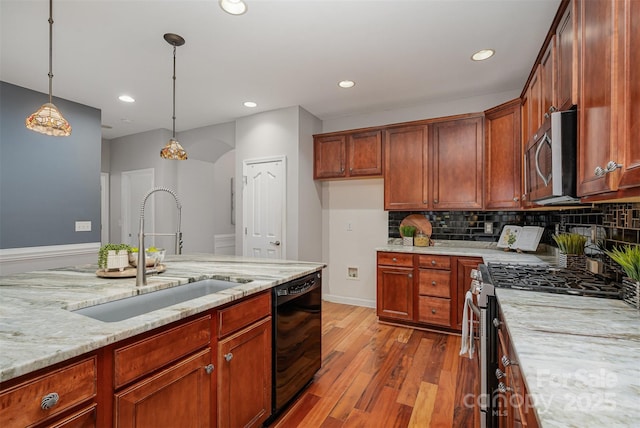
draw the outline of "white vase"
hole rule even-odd
[[[403,245],[406,246],[413,246],[413,237],[403,237]]]
[[[113,250],[109,250],[107,257],[107,270],[116,270],[123,271],[125,267],[129,265],[128,250],[121,250],[117,251]]]

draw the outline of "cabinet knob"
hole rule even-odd
[[[210,364],[204,367],[204,368],[207,374],[211,374],[212,373],[214,369],[214,365],[212,364]]]
[[[505,355],[503,357],[502,355],[501,361],[503,365],[505,368],[511,365],[518,365],[517,363],[511,360]]]
[[[432,314],[436,314],[437,310],[436,312],[436,309],[432,309],[431,312]]]
[[[232,361],[233,355],[232,353],[228,353],[224,355],[225,360],[228,362]]]
[[[43,410],[47,410],[52,408],[57,405],[57,404],[59,400],[59,396],[57,393],[53,392],[46,395],[42,398],[41,403],[41,409]]]
[[[497,379],[501,379],[506,376],[505,372],[504,372],[498,368],[495,373]]]
[[[397,262],[397,258],[393,257],[392,260],[394,263]]]
[[[431,285],[432,283],[432,286],[436,286],[437,284],[437,282],[436,281],[432,281]]]
[[[436,198],[433,202],[434,204],[438,204],[438,200]]]
[[[499,328],[502,323],[496,318],[495,317],[492,321],[494,327]]]
[[[517,196],[513,198],[514,203],[515,202],[518,202],[519,200],[519,199]]]
[[[412,278],[413,276],[410,272],[408,275],[408,278]]]
[[[603,169],[601,166],[597,166],[594,170],[594,175],[598,177],[601,177],[605,175],[614,171],[619,168],[622,168],[622,165],[612,160],[607,163],[605,167]]]
[[[435,260],[432,260],[431,263],[431,265],[435,266],[437,263]]]
[[[499,392],[504,393],[513,391],[513,388],[509,387],[508,387],[502,382],[500,382],[497,388]]]

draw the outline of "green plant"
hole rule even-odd
[[[105,269],[107,265],[107,259],[109,251],[120,251],[125,250],[130,253],[131,247],[127,244],[118,244],[108,243],[102,246],[101,246],[98,252],[98,267],[101,269]]]
[[[554,235],[553,238],[557,245],[559,249],[562,253],[574,255],[583,255],[585,247],[587,241],[587,237],[579,234],[573,233],[562,233],[564,234]]]
[[[640,281],[640,246],[635,246],[627,245],[623,248],[615,247],[610,251],[605,252],[613,261],[620,265],[627,276],[634,281]]]
[[[399,229],[402,236],[405,237],[413,237],[415,234],[417,229],[415,226],[409,225],[401,225]]]

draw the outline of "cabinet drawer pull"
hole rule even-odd
[[[495,373],[497,379],[501,379],[506,376],[505,372],[504,372],[498,368]]]
[[[437,284],[436,281],[432,281],[431,285],[432,284],[434,286],[438,285]]]
[[[47,410],[52,408],[57,405],[57,404],[59,400],[59,396],[57,393],[53,392],[46,395],[42,398],[41,403],[41,409],[43,410]]]
[[[434,260],[432,260],[431,263],[431,265],[435,265],[434,266],[438,263]]]
[[[436,314],[437,310],[436,312],[436,309],[433,309],[431,310],[432,314]]]
[[[225,360],[228,362],[232,361],[233,355],[232,353],[228,353],[224,355]]]
[[[207,374],[211,374],[212,373],[214,369],[214,365],[212,364],[210,364],[204,367],[204,368]]]
[[[518,363],[509,359],[506,355],[503,355],[501,359],[501,361],[502,363],[505,368],[511,365],[518,365]]]
[[[501,381],[498,385],[498,391],[502,393],[511,392],[514,390],[510,387],[508,387],[502,382]]]
[[[397,258],[395,257],[393,258],[392,259],[392,260],[394,263],[397,262]]]

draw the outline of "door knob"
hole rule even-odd
[[[270,241],[270,244],[277,246],[279,246],[281,244],[279,240],[274,242],[272,241]]]

